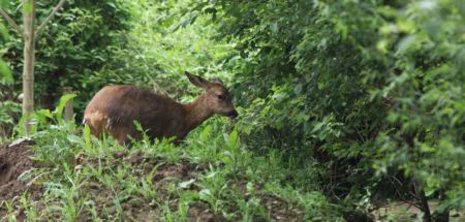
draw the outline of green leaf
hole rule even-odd
[[[178,186],[179,188],[184,189],[189,188],[191,184],[192,185],[195,181],[195,179],[190,179],[190,180],[179,183]]]
[[[0,8],[2,8],[4,10],[8,9],[9,5],[10,4],[8,4],[10,0],[0,0]]]
[[[0,24],[0,39],[7,40],[9,39],[8,29],[1,23]]]
[[[58,104],[56,108],[53,112],[57,117],[58,120],[61,120],[63,111],[66,104],[72,99],[78,95],[75,94],[64,94],[60,99]]]
[[[208,189],[203,189],[199,192],[200,198],[205,199],[207,199],[207,197],[211,196],[211,191]]]
[[[212,127],[209,125],[207,126],[201,131],[200,138],[201,141],[208,141],[208,140],[210,136],[212,131]]]
[[[8,85],[13,83],[13,77],[11,71],[8,66],[3,60],[0,60],[0,81],[1,79],[3,83]]]
[[[113,2],[109,2],[105,4],[107,4],[107,5],[113,8],[117,8],[117,7]]]
[[[90,147],[91,145],[91,131],[89,125],[86,124],[83,130],[83,135],[86,146]]]
[[[413,21],[409,19],[402,18],[397,21],[397,26],[399,29],[400,30],[407,33],[414,33],[416,29],[416,23]]]
[[[228,147],[234,150],[236,149],[239,143],[238,131],[234,130],[229,134],[227,141],[227,143]]]
[[[387,53],[388,51],[388,49],[389,43],[387,39],[383,39],[379,41],[378,42],[376,46],[376,47],[379,51],[383,53]]]
[[[79,144],[83,144],[83,142],[82,138],[75,135],[69,135],[68,134],[67,139],[70,143]]]
[[[28,1],[24,3],[23,8],[23,13],[32,13],[34,7],[32,6],[34,6],[32,1],[30,0],[28,0]]]
[[[277,33],[279,30],[279,28],[277,22],[275,22],[270,25],[270,29],[273,33]]]
[[[51,114],[50,110],[46,109],[42,109],[36,112],[36,113],[42,117],[44,117],[52,119],[53,117],[52,112]]]
[[[403,54],[407,52],[408,52],[409,49],[418,41],[416,35],[410,35],[408,36],[403,38],[398,45],[397,48],[396,54]]]

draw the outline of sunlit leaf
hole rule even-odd
[[[72,100],[72,99],[78,95],[74,94],[64,94],[60,99],[58,104],[53,113],[56,115],[59,120],[62,118],[64,107],[65,109],[66,104]]]
[[[5,9],[3,10],[7,10],[9,8],[9,4],[10,0],[0,0],[0,8]]]
[[[81,137],[74,135],[68,135],[67,138],[69,142],[76,144],[83,144],[83,141]]]
[[[178,187],[182,189],[185,189],[190,187],[195,181],[195,179],[191,179],[187,181],[184,181],[178,184]]]
[[[8,29],[7,29],[3,23],[0,23],[0,42],[1,40],[8,41],[9,37]]]
[[[6,62],[0,59],[0,81],[1,79],[3,83],[8,84],[12,84],[13,82],[13,78],[12,73]]]
[[[31,13],[33,11],[34,7],[34,2],[36,1],[30,0],[26,0],[23,5],[23,12],[26,13]]]

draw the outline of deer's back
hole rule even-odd
[[[138,132],[135,128],[134,123],[136,121],[140,123],[149,136],[153,138],[170,137],[170,136],[183,137],[184,132],[184,110],[182,106],[168,97],[162,95],[158,95],[129,85],[115,85],[102,88],[93,98],[87,106],[85,111],[84,118],[85,122],[89,125],[94,135],[100,135],[103,131],[107,131],[122,143],[127,136],[138,137]]]

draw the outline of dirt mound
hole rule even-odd
[[[20,176],[27,171],[28,171],[36,165],[30,158],[32,154],[29,148],[30,142],[23,142],[18,144],[12,145],[0,145],[0,204],[7,200],[11,200],[15,197],[22,194],[24,191],[29,190],[37,191],[41,188],[34,186],[27,186],[27,184],[19,179]],[[3,215],[5,213],[0,208],[0,215]]]
[[[101,164],[104,174],[110,175],[121,166],[126,163],[130,164],[132,168],[131,175],[125,175],[125,177],[134,176],[143,180],[150,174],[151,185],[156,192],[156,198],[159,203],[167,203],[170,211],[175,212],[178,210],[180,199],[178,192],[170,192],[170,186],[181,186],[188,190],[197,190],[193,183],[198,176],[207,169],[206,165],[199,165],[192,163],[186,159],[179,160],[175,163],[168,163],[165,159],[157,157],[147,156],[142,153],[129,154],[125,152],[119,152],[112,155],[114,158],[107,158],[97,159],[83,156],[79,156],[76,162],[78,165],[77,170],[87,165],[97,169]],[[104,184],[97,178],[91,177],[88,183],[82,185],[83,193],[90,194],[88,198],[92,200],[99,215],[105,220],[110,220],[112,215],[116,214],[117,210],[114,203],[115,192],[120,194],[125,193],[119,185],[114,185],[113,190]],[[124,221],[152,221],[163,216],[163,209],[157,204],[147,202],[147,199],[139,194],[134,193],[125,197],[120,203],[121,210],[124,212]],[[188,221],[203,221],[210,222],[225,221],[222,216],[214,213],[210,206],[206,203],[199,200],[189,203],[186,217]],[[91,220],[92,215],[85,213],[78,219],[84,221]],[[151,174],[155,167],[156,171]]]
[[[295,206],[292,205],[282,199],[275,196],[267,195],[262,196],[262,201],[265,205],[270,215],[271,219],[272,219],[278,222],[281,221],[289,221],[290,219],[293,221],[304,221],[304,212],[300,209]]]
[[[180,159],[173,162],[161,157],[139,153],[131,154],[124,150],[104,157],[93,157],[80,153],[73,162],[75,173],[88,173],[85,180],[74,193],[82,200],[86,200],[90,207],[79,213],[77,221],[91,221],[96,213],[102,220],[113,220],[118,217],[126,221],[152,221],[156,218],[177,216],[178,212],[183,213],[187,221],[204,221],[208,222],[227,221],[241,221],[240,214],[235,213],[241,209],[230,199],[223,197],[231,201],[225,208],[229,215],[237,215],[229,219],[225,218],[224,212],[215,211],[213,206],[195,195],[203,189],[197,183],[209,169],[212,164],[199,164],[186,159]],[[32,161],[29,157],[34,154],[28,148],[30,144],[25,143],[12,146],[5,145],[0,147],[0,220],[7,214],[6,210],[1,204],[4,200],[13,201],[13,213],[20,222],[27,218],[17,196],[27,192],[34,204],[34,208],[39,212],[44,212],[44,206],[51,203],[41,197],[44,189],[39,185],[28,185],[28,181],[23,180],[21,175],[33,168],[45,167]],[[268,216],[264,215],[256,216],[253,221],[267,221],[267,218],[276,221],[304,221],[304,212],[296,206],[280,198],[263,193],[258,196]],[[239,195],[246,200],[252,196],[247,189],[247,179],[237,176],[226,183],[232,189],[239,189]],[[61,218],[59,211],[43,214],[55,218]],[[254,190],[262,190],[261,185],[255,184]]]
[[[42,192],[40,187],[36,185],[27,186],[27,182],[19,180],[22,175],[38,165],[32,161],[30,157],[32,153],[28,147],[33,143],[30,141],[23,141],[18,143],[9,145],[0,145],[0,220],[8,213],[5,207],[2,207],[4,201],[19,201],[16,197],[21,195],[26,191],[30,192],[32,199],[36,200],[39,198]],[[25,216],[23,212],[19,211],[16,218],[20,221],[24,220]]]

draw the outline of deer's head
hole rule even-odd
[[[228,90],[219,79],[209,81],[199,76],[194,75],[186,71],[185,74],[189,79],[191,83],[200,88],[204,89],[204,93],[199,97],[199,102],[203,106],[204,110],[217,114],[229,117],[229,118],[233,119],[239,115],[232,104],[232,98]]]

